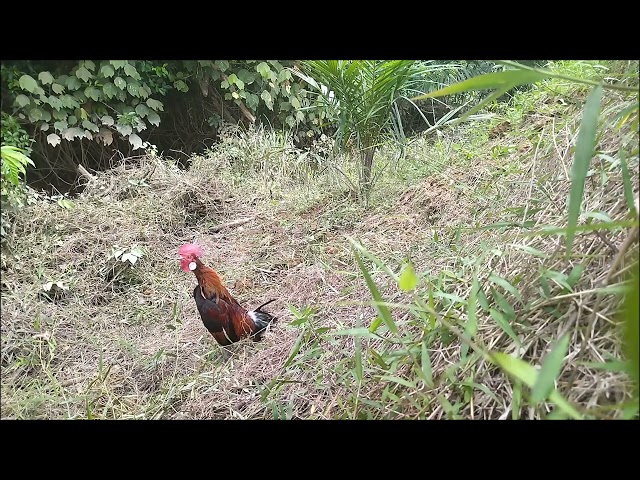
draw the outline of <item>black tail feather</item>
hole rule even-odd
[[[256,312],[260,312],[263,307],[275,301],[277,299],[273,299],[264,303],[252,311]]]

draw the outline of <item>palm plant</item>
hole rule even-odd
[[[393,105],[416,74],[424,72],[424,66],[413,61],[327,60],[329,61],[303,61],[301,66],[306,74],[296,71],[294,72],[322,94],[329,105],[336,109],[338,124],[336,135],[336,144],[340,149],[353,148],[360,159],[361,170],[360,183],[360,193],[368,198],[372,185],[372,170],[374,154],[386,135],[402,135],[402,126],[397,124],[399,116],[394,114]]]

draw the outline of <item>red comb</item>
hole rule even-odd
[[[195,243],[185,244],[180,247],[178,251],[179,255],[184,257],[185,256],[192,255],[196,257],[201,257],[203,254],[203,250],[201,246]]]

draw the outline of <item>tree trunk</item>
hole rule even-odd
[[[367,204],[372,185],[371,186],[372,179],[372,171],[373,159],[375,151],[375,146],[365,146],[362,151],[361,155],[362,161],[361,192]]]

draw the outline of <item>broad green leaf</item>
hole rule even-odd
[[[270,74],[270,69],[268,64],[264,62],[260,62],[256,67],[257,72],[259,72],[264,79],[269,78]]]
[[[143,98],[143,100],[148,98],[151,92],[150,88],[145,84],[144,84],[140,86],[139,91],[139,95],[142,100]]]
[[[150,98],[146,101],[147,106],[152,109],[156,111],[163,111],[163,105],[160,101]]]
[[[119,133],[124,136],[130,135],[133,131],[131,126],[129,125],[124,125],[116,124],[116,128]]]
[[[141,148],[143,143],[141,139],[137,134],[133,133],[134,134],[129,135],[129,141],[133,146],[133,150],[135,150]]]
[[[64,86],[57,83],[53,83],[55,84],[52,84],[52,89],[54,92],[55,93],[59,95],[63,93],[64,93],[65,89]]]
[[[579,133],[575,149],[575,156],[571,171],[571,188],[569,197],[568,218],[568,230],[566,240],[566,250],[567,256],[571,254],[575,232],[580,212],[582,201],[585,182],[595,147],[595,142],[597,130],[601,99],[603,94],[603,90],[602,86],[597,86],[592,91],[586,101]]]
[[[93,77],[93,75],[83,66],[79,67],[76,72],[76,77],[83,80],[84,82],[88,82],[89,79]]]
[[[34,107],[29,110],[29,120],[34,123],[43,118],[43,110],[39,107]]]
[[[22,75],[19,80],[19,87],[31,93],[35,93],[34,92],[38,86],[36,80],[31,77],[32,76],[26,75]]]
[[[265,90],[261,93],[261,97],[266,103],[270,103],[272,102],[272,98],[269,92]]]
[[[115,124],[114,120],[111,116],[107,115],[106,115],[101,118],[101,120],[102,124],[104,125],[111,126]]]
[[[502,313],[492,308],[490,308],[489,312],[491,316],[502,329],[509,337],[513,339],[517,346],[521,346],[521,343],[519,339],[509,323]]]
[[[40,127],[41,131],[48,131],[50,127],[48,123],[46,122],[44,122],[40,124]]]
[[[129,81],[127,84],[127,90],[129,94],[135,97],[139,97],[139,89],[140,87],[137,81]]]
[[[52,109],[52,115],[55,120],[58,121],[66,120],[68,115],[66,110],[62,109],[59,111],[54,109],[53,111]]]
[[[514,378],[521,381],[531,389],[534,385],[538,375],[538,371],[533,366],[522,360],[501,352],[492,352],[489,356],[494,362]],[[554,389],[549,396],[549,400],[556,404],[563,411],[568,414],[571,418],[581,420],[582,416],[558,391]]]
[[[48,97],[48,101],[49,105],[56,110],[59,111],[64,107],[63,103],[61,99],[52,95]]]
[[[254,111],[257,109],[259,102],[259,98],[257,95],[247,92],[246,103],[247,107]]]
[[[117,88],[113,83],[109,82],[108,82],[103,85],[103,91],[105,95],[108,99],[111,99],[116,96],[118,92]]]
[[[148,115],[150,111],[148,107],[145,104],[141,103],[136,106],[135,110],[138,115],[142,118],[143,118]]]
[[[300,102],[299,101],[296,97],[291,97],[291,104],[295,109],[299,109],[301,106]]]
[[[47,142],[53,146],[55,147],[61,143],[61,139],[57,134],[53,133],[47,136]]]
[[[157,127],[160,123],[160,119],[159,115],[155,112],[151,111],[147,116],[147,119],[149,122]]]
[[[76,99],[73,96],[69,95],[65,95],[60,97],[63,106],[68,109],[75,109],[80,107],[80,105]]]
[[[570,340],[569,334],[566,334],[556,342],[546,356],[539,371],[531,393],[531,401],[534,405],[545,400],[553,390],[555,385],[555,381],[561,372],[563,360],[566,354]]]
[[[525,70],[508,70],[506,71],[483,74],[430,93],[412,98],[413,101],[476,90],[495,89],[507,90],[516,86],[527,84],[535,83],[550,77],[549,74]]]
[[[15,101],[20,107],[24,107],[27,105],[29,105],[30,101],[29,97],[23,94],[21,94],[17,96]]]
[[[58,131],[60,132],[68,128],[68,124],[65,120],[61,120],[54,123],[54,128]]]
[[[399,286],[401,290],[407,291],[411,291],[415,289],[418,283],[418,279],[413,266],[412,262],[409,261],[405,266],[400,276],[399,281]]]
[[[140,80],[141,78],[139,74],[134,66],[130,64],[126,64],[124,67],[124,72],[129,76],[136,80]]]
[[[291,73],[286,69],[281,69],[278,75],[278,82],[282,83],[283,82],[292,78]]]
[[[84,137],[90,140],[93,140],[93,134],[88,130],[84,130],[83,133]]]
[[[127,86],[127,85],[126,81],[122,78],[118,76],[116,78],[115,76],[114,82],[115,86],[119,88],[120,90],[124,90]]]
[[[110,62],[116,70],[123,68],[126,64],[127,66],[127,61],[125,60],[111,60]]]
[[[174,87],[179,91],[184,93],[188,92],[189,89],[186,83],[182,80],[176,80],[178,81],[174,82]]]
[[[114,68],[110,65],[106,65],[102,66],[101,71],[102,76],[106,78],[110,78],[114,76],[115,72]]]
[[[81,83],[76,77],[72,76],[67,78],[66,82],[65,82],[68,89],[71,90],[76,90],[80,88],[82,84]]]
[[[88,120],[85,120],[82,122],[82,126],[86,129],[97,133],[99,131],[99,127],[95,124],[92,122]]]
[[[92,99],[97,102],[100,98],[100,90],[96,88],[91,86],[92,87],[88,87],[84,90],[85,96]]]
[[[93,71],[96,69],[94,62],[90,60],[84,60],[83,64],[88,70]]]
[[[39,73],[38,78],[43,85],[52,84],[54,80],[54,77],[48,71],[44,71]]]

